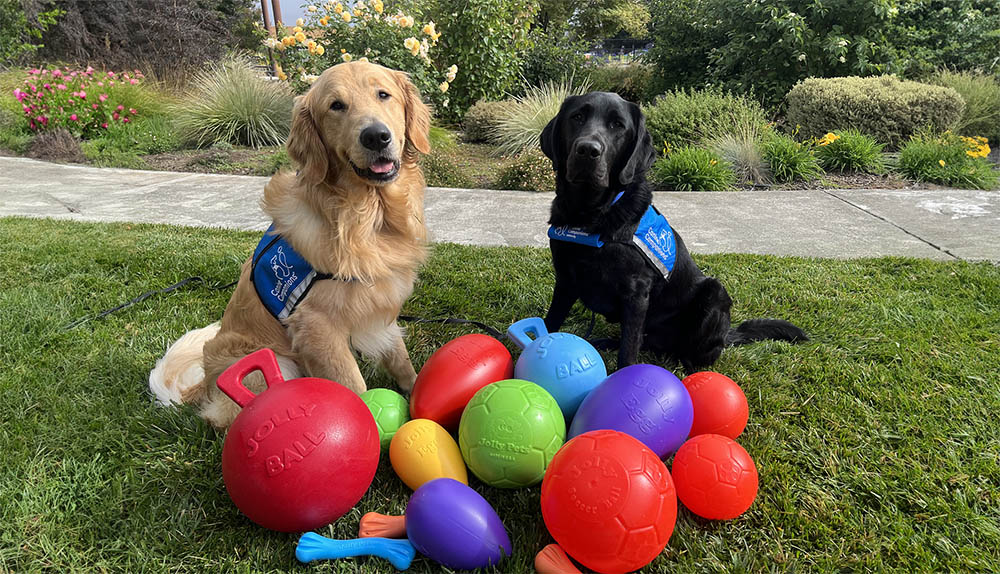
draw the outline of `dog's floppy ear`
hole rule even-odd
[[[289,157],[299,165],[298,176],[300,180],[310,183],[317,184],[323,182],[329,175],[330,163],[327,150],[312,115],[309,103],[309,94],[296,97],[293,108],[291,129],[286,146]]]
[[[635,144],[628,161],[620,173],[619,180],[622,185],[627,185],[639,179],[651,166],[656,156],[656,151],[652,144],[651,137],[646,128],[644,116],[639,106],[631,102],[628,102],[634,124],[636,127]]]
[[[429,133],[431,120],[429,108],[422,100],[418,90],[413,84],[406,73],[396,71],[395,76],[396,82],[403,92],[406,120],[405,134],[408,151],[412,156],[412,148],[424,154],[430,153],[431,149],[429,138]]]
[[[561,163],[565,158],[560,145],[562,132],[561,125],[563,113],[567,106],[577,96],[571,96],[566,98],[562,104],[558,113],[544,128],[540,137],[540,145],[543,152],[552,162],[554,171],[559,171],[561,167]]]

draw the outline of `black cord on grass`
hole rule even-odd
[[[190,284],[204,284],[213,290],[222,290],[236,285],[239,280],[220,286],[208,286],[206,280],[199,276],[193,276],[184,279],[172,285],[161,289],[148,291],[118,306],[103,311],[93,316],[82,317],[70,323],[63,328],[64,331],[71,330],[87,322],[103,318],[111,314],[141,302],[154,295],[169,293]],[[454,318],[425,318],[401,315],[397,318],[401,321],[419,323],[462,324],[468,324],[476,326],[497,339],[502,339],[504,335],[497,330],[483,323],[471,320]]]
[[[82,317],[70,323],[63,328],[64,331],[71,330],[89,321],[100,319],[106,316],[141,302],[154,295],[168,293],[192,283],[196,284],[199,283],[207,285],[207,281],[203,278],[199,276],[192,276],[184,279],[168,287],[143,293],[137,297],[113,308],[101,312],[96,315]],[[213,290],[222,290],[236,285],[238,281],[234,281],[225,285],[208,287]]]

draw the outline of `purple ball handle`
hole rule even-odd
[[[507,335],[523,350],[529,346],[533,341],[548,334],[544,321],[538,317],[531,317],[517,321],[510,326],[507,331]],[[529,336],[533,334],[533,338]]]
[[[348,540],[333,540],[308,531],[300,537],[296,549],[295,556],[299,561],[304,563],[324,559],[335,559],[369,555],[376,556],[386,559],[398,570],[406,570],[410,565],[416,554],[415,548],[405,539],[367,538]]]

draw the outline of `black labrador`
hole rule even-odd
[[[640,107],[612,93],[596,92],[565,99],[557,116],[547,124],[541,136],[541,149],[552,161],[557,175],[556,196],[551,207],[550,247],[556,280],[552,301],[544,322],[551,333],[560,329],[576,300],[612,322],[622,322],[617,368],[634,364],[641,347],[680,363],[687,372],[714,364],[724,347],[766,339],[796,341],[808,339],[803,330],[784,320],[763,319],[747,320],[734,329],[730,320],[731,298],[719,280],[704,275],[694,263],[679,234],[672,230],[673,240],[666,248],[668,259],[659,263],[634,239],[641,222],[645,227],[652,200],[651,188],[644,178],[656,156]],[[662,238],[670,234],[664,228],[652,233]]]

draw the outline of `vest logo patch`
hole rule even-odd
[[[269,262],[272,270],[275,276],[275,281],[274,288],[269,292],[279,301],[285,301],[289,291],[295,284],[298,278],[292,265],[288,263],[284,250],[284,246],[279,246]]]

